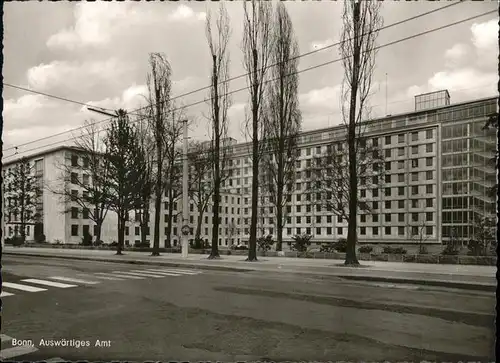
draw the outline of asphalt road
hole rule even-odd
[[[124,264],[9,256],[3,257],[2,359],[32,361],[60,358],[64,360],[122,360],[142,362],[146,360],[219,361],[412,361],[494,361],[495,327],[495,297],[493,293],[354,281],[285,272],[227,272],[170,268]]]

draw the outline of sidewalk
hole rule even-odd
[[[275,257],[258,257],[259,262],[245,262],[246,256],[223,255],[219,260],[208,260],[206,255],[192,254],[185,259],[179,254],[163,253],[159,256],[153,257],[147,252],[125,251],[123,256],[115,256],[115,251],[105,250],[81,250],[63,249],[29,248],[6,246],[2,252],[6,255],[20,255],[50,258],[61,258],[107,262],[146,264],[181,267],[190,267],[215,270],[277,272],[277,271],[328,276],[333,276],[357,280],[395,282],[474,289],[475,290],[496,291],[496,266],[448,265],[371,261],[361,261],[362,267],[344,267],[342,260]]]

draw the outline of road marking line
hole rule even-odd
[[[158,278],[162,278],[165,276],[156,275],[152,273],[138,272],[133,272],[134,270],[130,271],[131,272],[121,272],[123,273],[130,274],[130,275],[146,277]],[[135,270],[136,271],[138,271],[139,270]]]
[[[33,292],[47,291],[47,289],[36,287],[25,285],[23,285],[15,283],[3,282],[2,285],[4,287],[20,290],[24,291]]]
[[[125,279],[116,277],[112,274],[106,273],[95,273],[93,274],[97,276],[94,276],[94,277],[102,279],[111,280],[117,280],[122,281]],[[112,275],[114,277],[111,277]],[[109,276],[110,274],[111,276]]]
[[[172,271],[188,273],[195,274],[199,274],[203,273],[201,271],[193,270],[180,269],[174,268],[164,268],[160,269],[157,270],[161,271]]]
[[[56,358],[52,358],[44,360],[43,361],[43,362],[48,363],[54,363],[63,362],[67,361],[63,359],[58,357],[54,357]]]
[[[145,279],[145,277],[141,277],[127,274],[127,273],[120,271],[113,271],[113,274],[119,274],[120,276],[121,277],[125,279]]]
[[[173,269],[166,269],[158,270],[150,269],[147,271],[149,271],[168,272],[173,273],[189,275],[196,275],[201,273],[202,272],[189,271]]]
[[[0,334],[0,340],[2,344],[5,342],[12,340],[13,338],[4,334]]]
[[[14,295],[13,293],[9,293],[4,291],[2,291],[0,295],[0,297],[5,297]]]
[[[148,270],[142,270],[148,272],[149,272],[160,275],[169,276],[181,276],[181,274],[174,273],[162,271]]]
[[[0,359],[3,360],[24,355],[38,351],[38,349],[33,346],[17,346],[19,347],[15,347],[6,349],[0,351]]]
[[[21,281],[31,283],[38,284],[53,287],[62,288],[66,288],[75,287],[78,285],[73,285],[60,283],[51,281],[36,279],[26,279]]]
[[[55,276],[53,276],[48,278],[58,280],[69,282],[79,283],[88,284],[99,284],[100,282],[84,280],[71,278],[65,277]]]

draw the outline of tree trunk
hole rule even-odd
[[[96,242],[101,240],[101,232],[103,220],[102,219],[98,219],[96,222],[96,231],[95,235],[96,239]]]
[[[172,230],[173,210],[172,192],[171,189],[168,191],[169,195],[169,204],[167,222],[167,228],[166,241],[165,248],[171,248],[171,236]]]
[[[358,76],[360,69],[360,44],[358,39],[360,23],[360,3],[356,2],[354,6],[354,14],[353,18],[354,34],[353,45],[354,43],[353,65],[353,69],[351,85],[348,136],[349,182],[349,209],[348,232],[345,265],[359,265],[356,255],[357,225],[357,187],[356,158],[356,105],[358,89]]]
[[[141,234],[141,244],[143,245],[146,243],[147,231],[148,224],[147,221],[142,220],[140,224]]]
[[[203,214],[204,214],[201,206],[199,204],[198,209],[198,214],[196,231],[195,236],[195,240],[201,238],[201,230],[202,226]]]
[[[257,97],[258,87],[257,80],[254,78],[254,90],[252,110],[253,126],[252,153],[253,156],[252,161],[253,162],[252,169],[252,210],[250,232],[248,257],[246,261],[257,261],[256,241],[257,237],[257,223],[259,184],[258,176],[259,170],[259,148],[258,115],[258,108],[256,97]],[[257,52],[254,50],[254,65],[257,61]],[[256,74],[257,70],[254,66],[254,71]]]
[[[282,161],[283,157],[281,152],[278,167],[278,175],[276,208],[277,222],[277,240],[276,251],[282,251],[283,222],[283,184],[282,179],[283,181],[283,165]],[[281,140],[280,143],[281,145]]]
[[[214,179],[215,183],[214,198],[214,204],[212,242],[210,256],[209,254],[208,259],[215,259],[220,258],[218,247],[219,213],[220,184],[221,180],[220,175],[220,130],[219,107],[218,86],[217,55],[212,55],[213,65],[212,77],[213,81],[212,85],[214,92],[213,104],[214,108],[214,115],[215,147],[214,153],[215,157],[214,164]]]
[[[119,212],[121,213],[118,213],[118,234],[117,255],[122,255],[125,227],[124,229],[125,223],[125,217],[123,212]]]
[[[152,256],[160,256],[159,249],[160,225],[161,200],[162,198],[162,180],[161,175],[162,177],[161,154],[161,148],[160,150],[161,145],[157,146],[158,169],[158,173],[156,182],[155,203],[155,212],[154,239]],[[157,141],[157,143],[161,143],[161,141]]]

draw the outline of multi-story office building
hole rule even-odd
[[[388,116],[364,122],[364,137],[370,145],[376,145],[383,153],[385,174],[382,188],[371,188],[360,179],[359,197],[370,205],[371,213],[360,212],[358,216],[358,240],[362,243],[412,243],[419,234],[428,243],[440,244],[452,238],[467,241],[471,236],[474,215],[489,216],[494,215],[496,197],[489,192],[496,183],[496,170],[493,161],[496,149],[496,129],[483,129],[489,116],[497,112],[497,97],[452,104],[447,90],[415,97],[415,110],[404,114]],[[313,241],[317,243],[331,242],[347,237],[347,222],[317,203],[311,188],[312,182],[310,168],[315,157],[325,155],[329,147],[345,144],[345,126],[301,132],[298,142],[295,185],[286,205],[286,221],[283,232],[284,248],[294,235],[305,233],[313,235]],[[251,213],[251,193],[252,173],[249,143],[236,144],[232,139],[225,142],[229,156],[226,166],[227,176],[223,183],[219,209],[220,224],[219,233],[219,246],[224,247],[248,242]],[[92,223],[78,210],[63,214],[60,200],[45,189],[43,193],[43,229],[48,241],[60,240],[67,243],[79,243],[85,230],[92,232]],[[78,168],[80,161],[76,148],[61,147],[28,158],[38,164],[36,168],[46,183],[55,183],[57,176],[56,164],[63,159],[75,165],[74,178],[86,178]],[[258,235],[276,235],[275,208],[269,201],[269,197],[263,193],[259,201]],[[173,246],[179,245],[182,225],[182,202],[180,197],[173,206],[173,226],[170,239]],[[213,206],[210,202],[201,219],[200,237],[211,242]],[[103,241],[110,242],[117,239],[115,214],[109,211],[103,227]],[[125,242],[131,245],[141,240],[139,225],[131,215],[127,224]],[[162,204],[160,247],[166,244],[168,205],[165,199]],[[195,239],[198,214],[196,206],[190,200],[189,221],[190,228],[189,240]],[[146,241],[152,243],[154,213],[151,207],[149,229]],[[6,224],[7,236],[13,232]],[[9,168],[14,162],[8,162],[3,169]]]

